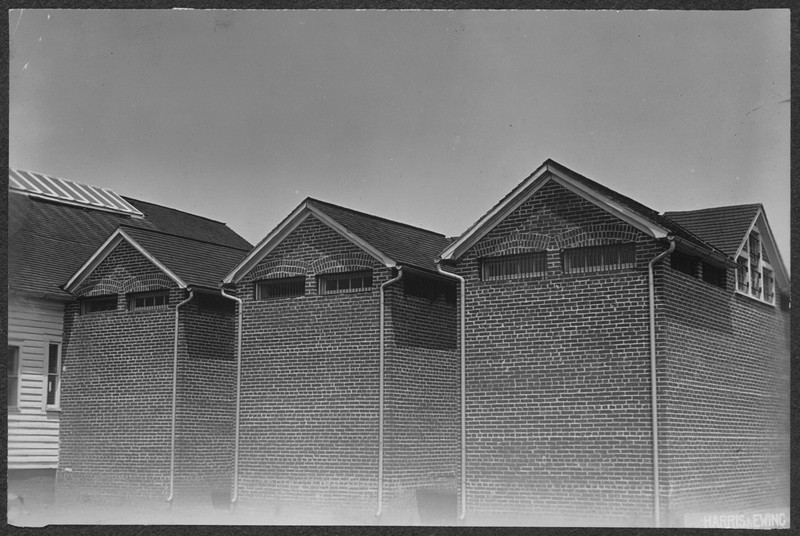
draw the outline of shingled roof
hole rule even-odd
[[[9,193],[9,233],[8,284],[11,291],[55,299],[67,300],[71,296],[60,288],[96,251],[120,225],[132,228],[149,230],[187,239],[202,239],[232,250],[240,250],[232,255],[234,265],[251,245],[223,223],[155,204],[124,197],[138,212],[134,214],[97,208],[64,200],[37,195],[12,186]],[[216,271],[217,281],[226,273],[229,265]],[[59,183],[79,184],[59,178]],[[10,175],[18,172],[9,169]]]
[[[250,248],[243,249],[196,239],[172,235],[158,231],[122,226],[121,228],[133,239],[181,279],[186,286],[217,289],[222,278],[245,257]]]
[[[449,242],[447,238],[442,234],[349,209],[314,199],[308,198],[310,202],[350,231],[375,247],[393,260],[399,265],[407,265],[436,271],[435,259]]]
[[[730,256],[734,258],[748,231],[759,211],[763,209],[761,204],[749,204],[745,205],[729,206],[687,211],[672,211],[663,213],[666,218],[677,223]]]
[[[436,257],[450,241],[442,234],[357,211],[311,198],[307,198],[286,217],[281,223],[253,248],[250,254],[224,279],[224,283],[236,283],[257,264],[307,217],[313,215],[344,237],[389,267],[402,266],[436,272]]]

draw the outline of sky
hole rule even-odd
[[[788,269],[790,232],[790,43],[788,10],[716,11],[330,11],[48,10],[9,10],[10,60],[9,166],[114,189],[119,194],[222,220],[254,245],[308,196],[453,236],[461,234],[548,158],[661,212],[762,202]]]

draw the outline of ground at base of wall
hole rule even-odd
[[[79,504],[60,504],[52,505],[47,508],[28,508],[24,515],[17,516],[11,524],[22,527],[40,527],[50,525],[72,525],[76,524],[103,525],[252,525],[256,526],[275,525],[344,525],[355,526],[370,525],[405,524],[396,520],[392,522],[380,520],[371,514],[360,514],[308,512],[291,511],[287,508],[277,514],[270,508],[238,507],[234,510],[215,508],[211,505],[192,505],[185,502],[169,507],[165,502],[157,504],[114,505],[85,503]]]

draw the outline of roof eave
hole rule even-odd
[[[712,261],[715,264],[721,264],[728,268],[736,268],[736,263],[727,255],[715,249],[709,249],[701,246],[693,242],[678,236],[674,237],[677,246],[683,251],[687,251],[703,259]]]

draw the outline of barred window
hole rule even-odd
[[[727,274],[727,270],[724,268],[714,266],[704,262],[702,265],[702,279],[706,282],[722,288],[726,288]]]
[[[117,307],[117,295],[105,295],[102,296],[82,298],[80,301],[81,309],[81,315],[85,315],[103,312],[106,311],[115,311]]]
[[[545,275],[547,266],[547,253],[544,251],[485,258],[481,260],[481,272],[483,281],[498,280],[505,280],[522,278]]]
[[[697,268],[699,264],[698,259],[689,255],[675,250],[670,256],[670,260],[671,268],[675,270],[686,274],[695,277],[699,276]]]
[[[614,244],[565,249],[562,254],[563,272],[568,273],[585,273],[598,272],[618,269],[631,268],[635,266],[635,243],[619,243]]]
[[[318,276],[318,290],[319,294],[347,293],[368,291],[372,289],[372,270],[365,271],[341,273],[323,274]]]
[[[444,299],[445,303],[452,304],[456,303],[456,285],[450,281],[446,281],[439,278],[427,277],[411,272],[403,275],[403,294],[426,299],[432,302],[438,299]]]
[[[128,300],[128,308],[132,311],[136,310],[157,309],[167,308],[169,301],[169,291],[163,291],[136,293],[129,295]]]
[[[202,313],[208,313],[228,315],[233,315],[236,311],[236,306],[235,302],[229,299],[225,298],[218,294],[209,294],[201,293],[196,295],[195,299],[197,303],[199,311]]]
[[[261,300],[282,298],[295,297],[301,296],[305,294],[305,276],[299,276],[297,277],[283,278],[260,281],[255,286],[256,299]]]

